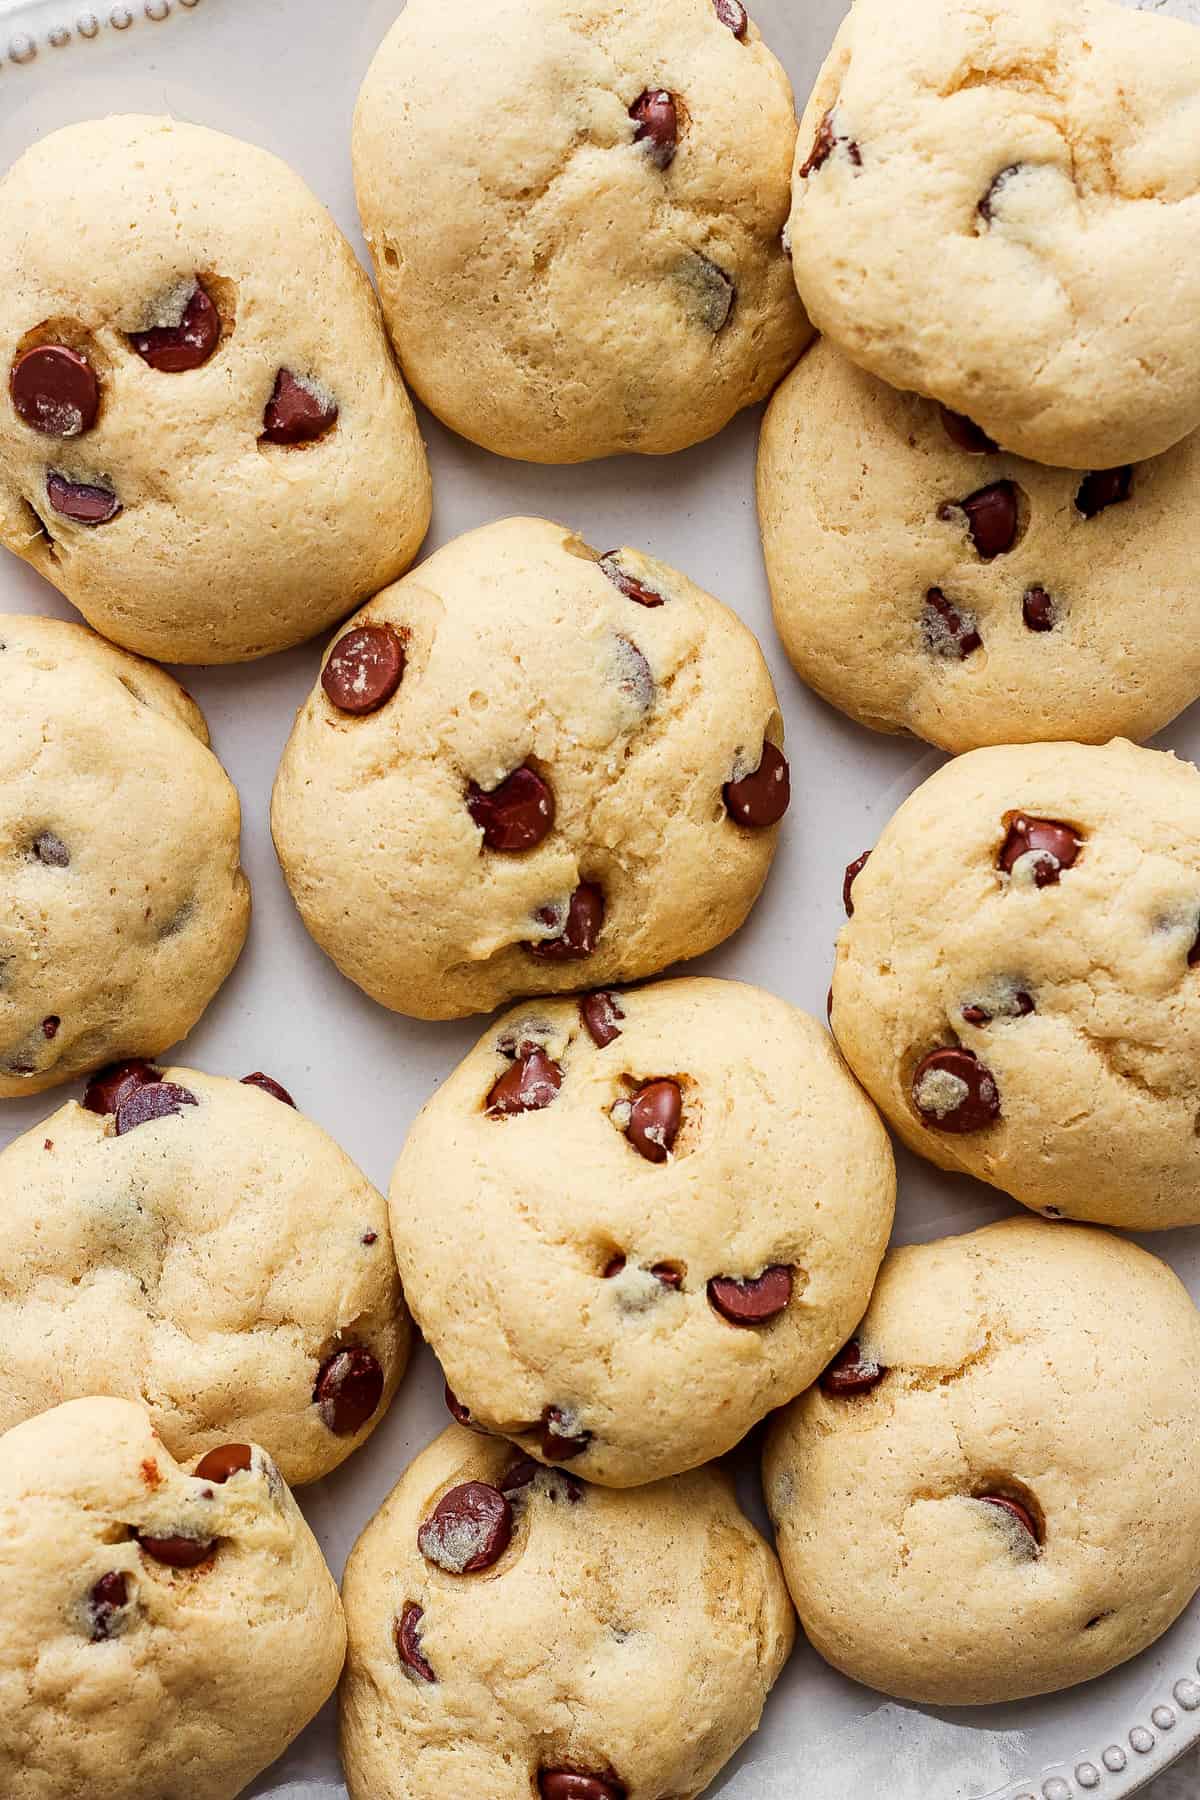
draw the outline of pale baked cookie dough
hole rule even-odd
[[[543,463],[570,463],[620,452],[668,453],[708,438],[773,387],[810,336],[780,238],[787,214],[796,124],[789,81],[738,0],[581,0],[569,7],[550,0],[410,0],[371,65],[359,99],[354,126],[354,165],[360,211],[393,341],[416,393],[452,429],[497,453]]]
[[[259,1070],[240,1081],[132,1061],[100,1075],[88,1086],[82,1107],[73,1101],[0,1152],[0,1431],[70,1398],[107,1393],[142,1402],[171,1454],[187,1461],[231,1440],[263,1444],[291,1485],[319,1479],[363,1443],[388,1407],[407,1363],[412,1328],[399,1290],[384,1201],[332,1139],[295,1109],[285,1091]]]
[[[447,1377],[458,1417],[514,1438],[528,1454],[612,1486],[628,1487],[694,1467],[728,1450],[764,1415],[808,1386],[862,1314],[889,1237],[896,1194],[893,1159],[886,1131],[816,1021],[760,989],[729,981],[692,979],[518,1007],[498,1021],[421,1111],[397,1165],[390,1192],[393,1234],[406,1296]]]
[[[1006,450],[1044,462],[1088,471],[1158,455],[1200,425],[1200,36],[1194,25],[1096,0],[918,0],[898,11],[891,0],[854,0],[801,119],[789,233],[798,288],[816,325],[858,363],[896,387],[930,395],[973,420]]]
[[[508,519],[459,537],[369,604],[336,640],[285,749],[273,797],[272,828],[283,872],[308,930],[350,979],[391,1009],[427,1019],[487,1011],[521,993],[557,991],[653,974],[676,959],[703,954],[741,926],[767,876],[790,789],[777,698],[759,646],[737,617],[681,574],[631,549],[598,555],[564,527],[535,519]]]
[[[765,1486],[787,1580],[808,1639],[825,1658],[854,1679],[901,1698],[937,1705],[987,1704],[1050,1692],[1102,1674],[1152,1644],[1182,1611],[1200,1583],[1200,1316],[1177,1276],[1160,1260],[1108,1233],[1024,1219],[890,1253],[859,1332],[821,1381],[774,1421],[765,1454]]]
[[[108,644],[83,627],[34,616],[0,617],[0,845],[6,863],[0,911],[0,1097],[30,1094],[74,1078],[120,1055],[155,1055],[190,1031],[237,960],[249,921],[250,892],[239,862],[240,809],[236,792],[208,745],[207,727],[199,708],[168,674]]]
[[[758,509],[777,627],[796,670],[825,698],[865,724],[886,731],[908,731],[955,752],[991,743],[1152,736],[1200,694],[1200,585],[1194,552],[1200,525],[1200,432],[1151,461],[1106,472],[1053,469],[998,452],[968,423],[918,395],[896,391],[848,362],[827,339],[818,341],[777,392],[764,422],[758,464]]]
[[[118,1399],[79,1399],[21,1424],[0,1438],[0,1585],[4,1594],[4,1629],[0,1636],[0,1788],[8,1800],[137,1800],[186,1794],[188,1800],[230,1800],[279,1755],[318,1710],[336,1683],[344,1657],[345,1632],[338,1592],[300,1511],[263,1450],[229,1445],[187,1472],[173,1460],[140,1407]]]
[[[1036,745],[980,749],[947,764],[903,804],[864,863],[847,871],[848,921],[840,934],[832,992],[832,1030],[855,1073],[908,1146],[945,1168],[971,1173],[1044,1213],[1144,1229],[1200,1223],[1200,774],[1192,764],[1117,740],[1108,746]]]
[[[266,151],[214,131],[164,118],[129,116],[85,122],[48,135],[27,151],[0,184],[0,375],[0,542],[34,564],[106,637],[156,659],[201,663],[237,662],[296,644],[326,628],[409,567],[428,525],[432,498],[424,449],[369,281],[329,215],[297,175]]]
[[[758,1723],[764,1702],[791,1649],[795,1624],[775,1555],[739,1510],[728,1475],[708,1469],[633,1491],[614,1494],[518,1457],[510,1446],[450,1427],[416,1459],[360,1537],[346,1568],[344,1594],[350,1645],[341,1694],[342,1753],[351,1800],[454,1800],[470,1792],[500,1800],[690,1800],[701,1793]]]

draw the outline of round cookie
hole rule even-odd
[[[1146,1252],[1108,1233],[1023,1219],[890,1253],[860,1331],[822,1379],[773,1422],[765,1453],[765,1486],[787,1580],[805,1632],[819,1653],[853,1679],[901,1698],[936,1705],[988,1704],[1046,1693],[1098,1676],[1152,1644],[1188,1604],[1200,1581],[1200,1316],[1174,1272]]]
[[[239,862],[240,809],[236,792],[209,747],[205,720],[190,696],[162,671],[107,644],[81,626],[30,616],[0,618],[0,838],[7,867],[0,916],[0,1097],[30,1094],[74,1078],[124,1054],[155,1055],[190,1031],[238,958],[248,927],[251,895]]]
[[[794,1621],[776,1558],[737,1506],[730,1479],[710,1469],[627,1493],[604,1491],[515,1457],[511,1446],[450,1427],[418,1457],[360,1537],[347,1565],[343,1590],[350,1644],[341,1693],[342,1755],[351,1800],[451,1800],[471,1792],[497,1800],[587,1800],[671,1800],[700,1794],[758,1723],[765,1700],[793,1645]]]
[[[200,663],[236,662],[294,645],[323,630],[409,567],[428,525],[432,498],[423,445],[369,281],[327,212],[298,177],[272,154],[217,132],[165,118],[129,116],[90,121],[49,134],[28,150],[0,184],[0,247],[9,276],[0,293],[0,542],[35,565],[106,637],[156,659]]]
[[[756,641],[734,614],[661,563],[626,548],[600,557],[563,527],[535,519],[508,519],[457,538],[358,614],[327,654],[321,679],[298,716],[276,779],[271,822],[281,865],[307,929],[347,976],[383,1005],[419,1018],[448,1018],[491,1009],[518,995],[642,977],[714,947],[742,924],[768,873],[789,789],[777,697]]]
[[[918,0],[898,15],[890,0],[854,0],[801,119],[789,232],[797,284],[815,325],[860,365],[896,387],[927,394],[967,417],[1008,451],[1054,465],[1097,471],[1159,454],[1200,425],[1200,78],[1200,36],[1191,24],[1094,0],[1010,0],[1004,5]]]
[[[291,1485],[319,1479],[363,1443],[388,1407],[407,1363],[411,1332],[392,1257],[385,1203],[341,1149],[260,1073],[241,1081],[129,1062],[96,1078],[81,1105],[70,1103],[0,1152],[0,1431],[70,1398],[104,1393],[141,1401],[171,1454],[186,1462],[232,1440],[262,1443]]]
[[[728,981],[693,979],[520,1007],[497,1022],[419,1114],[394,1172],[390,1194],[393,1235],[405,1296],[447,1375],[455,1416],[517,1440],[524,1452],[610,1486],[627,1487],[690,1469],[730,1449],[761,1417],[808,1386],[862,1314],[887,1242],[894,1209],[895,1174],[888,1136],[816,1021],[760,989]]]
[[[1200,774],[1192,764],[1118,741],[1102,748],[1069,744],[985,748],[943,767],[904,803],[861,868],[848,870],[846,896],[852,915],[840,934],[832,993],[832,1029],[854,1072],[907,1144],[942,1167],[971,1173],[1044,1213],[1145,1230],[1200,1223]]]
[[[738,0],[581,0],[566,9],[556,0],[410,0],[374,59],[357,104],[353,148],[359,208],[391,334],[409,380],[426,405],[453,430],[497,453],[541,463],[571,463],[622,452],[666,454],[707,439],[772,389],[810,336],[780,239],[788,211],[796,125],[790,84]]]
[[[820,340],[776,393],[763,424],[758,467],[759,514],[777,625],[793,665],[822,696],[870,727],[914,733],[954,752],[987,744],[1067,737],[1102,743],[1117,733],[1145,740],[1200,695],[1200,599],[1192,543],[1200,524],[1200,432],[1137,467],[1086,474],[1039,465],[984,448],[969,426],[924,398],[890,388],[850,363],[826,340]]]
[[[337,1589],[296,1504],[263,1450],[240,1444],[185,1473],[157,1438],[143,1409],[120,1399],[92,1398],[74,1401],[13,1428],[0,1442],[0,1578],[5,1598],[5,1628],[0,1645],[0,1787],[8,1800],[58,1800],[85,1795],[127,1800],[186,1793],[188,1800],[230,1800],[277,1757],[319,1709],[337,1681],[344,1657],[345,1631]]]

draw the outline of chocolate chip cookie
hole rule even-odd
[[[5,616],[0,621],[0,830],[6,866],[0,910],[0,1097],[33,1093],[76,1077],[120,1055],[155,1055],[190,1031],[234,964],[247,932],[251,896],[239,862],[240,809],[236,793],[210,748],[204,718],[191,698],[166,673],[108,644],[81,626],[30,616]]]
[[[789,231],[798,288],[816,325],[861,366],[898,388],[929,394],[1011,453],[1083,471],[1112,469],[1159,454],[1200,426],[1200,139],[1193,125],[1200,102],[1200,36],[1192,24],[1095,0],[917,0],[899,13],[889,0],[854,0],[802,117]]]
[[[553,0],[410,0],[374,59],[359,100],[353,133],[358,203],[391,333],[408,377],[425,404],[455,431],[500,454],[543,463],[571,463],[620,452],[669,453],[708,438],[773,387],[810,336],[782,246],[796,128],[790,84],[739,0],[579,0],[568,8]]]
[[[451,1427],[418,1457],[361,1536],[347,1564],[344,1591],[350,1645],[341,1698],[342,1753],[351,1800],[452,1800],[471,1792],[501,1800],[606,1800],[701,1793],[752,1730],[793,1643],[794,1622],[776,1557],[740,1511],[725,1473],[707,1469],[635,1491],[614,1494],[519,1457],[509,1445]]]
[[[850,917],[840,936],[832,992],[832,1026],[849,1064],[907,1145],[943,1167],[972,1173],[1045,1214],[1145,1229],[1200,1223],[1200,771],[1168,755],[1116,741],[1104,748],[1071,744],[986,748],[966,754],[940,770],[902,805],[866,861],[848,870],[845,894]]]
[[[1140,1652],[1167,1630],[1200,1585],[1200,1315],[1174,1272],[1142,1249],[1104,1232],[1025,1219],[890,1253],[860,1329],[818,1383],[773,1422],[765,1455],[765,1485],[787,1579],[809,1642],[839,1670],[882,1692],[933,1705],[988,1704],[1046,1693],[1098,1676]]]
[[[32,563],[107,637],[149,656],[178,662],[223,663],[255,657],[301,642],[332,624],[409,566],[430,519],[430,479],[413,409],[395,367],[371,285],[327,212],[291,169],[261,149],[216,132],[170,119],[132,116],[89,121],[41,138],[0,181],[0,258],[8,272],[0,297],[0,542]]]
[[[276,780],[271,821],[282,868],[307,928],[347,976],[385,1006],[421,1018],[448,1018],[490,1009],[521,993],[559,991],[644,976],[715,946],[741,925],[767,876],[790,790],[777,698],[758,645],[739,619],[679,573],[630,548],[599,555],[562,527],[537,519],[509,519],[458,538],[368,605],[333,643],[317,686],[298,716]]]
[[[14,1427],[0,1439],[0,1577],[6,1614],[0,1663],[0,1788],[8,1800],[64,1800],[87,1795],[127,1800],[186,1793],[188,1800],[232,1800],[307,1724],[333,1689],[343,1662],[345,1633],[338,1593],[304,1519],[269,1458],[253,1444],[225,1444],[185,1471],[166,1450],[142,1408],[123,1400],[92,1397],[71,1402]]]
[[[866,1303],[892,1224],[896,1177],[886,1132],[816,1022],[759,988],[694,978],[521,1006],[498,1021],[419,1114],[394,1173],[390,1197],[394,1240],[406,1296],[448,1379],[456,1417],[515,1439],[528,1455],[614,1486],[630,1486],[694,1467],[731,1448],[765,1413],[807,1387],[847,1335]]]
[[[759,513],[778,629],[796,670],[825,698],[876,730],[910,731],[954,752],[1001,742],[1151,736],[1200,694],[1200,642],[1193,624],[1199,597],[1192,544],[1200,521],[1200,432],[1146,463],[1086,472],[1050,468],[1002,453],[969,422],[914,394],[898,392],[851,364],[826,340],[818,341],[776,393],[763,426],[758,467]]]

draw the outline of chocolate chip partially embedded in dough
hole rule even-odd
[[[558,1406],[548,1406],[544,1412],[541,1424],[540,1445],[543,1455],[548,1461],[557,1462],[572,1460],[585,1452],[592,1438],[592,1432],[578,1429],[571,1416]]]
[[[612,1776],[602,1776],[561,1769],[538,1771],[538,1787],[541,1800],[626,1800],[627,1789]],[[723,0],[717,0],[718,8]]]
[[[833,113],[830,109],[824,114],[819,122],[812,147],[806,160],[797,170],[798,179],[806,179],[822,167],[834,150],[836,141],[833,123]]]
[[[154,328],[129,334],[129,342],[134,351],[153,368],[163,373],[180,373],[194,370],[208,361],[220,340],[222,327],[219,312],[202,284],[197,280],[178,325]]]
[[[140,1087],[161,1082],[163,1071],[143,1059],[131,1059],[107,1066],[91,1078],[85,1090],[83,1104],[86,1109],[99,1114],[113,1114]]]
[[[341,711],[356,716],[366,715],[376,710],[392,697],[400,685],[405,670],[405,650],[399,634],[389,625],[364,625],[350,630],[335,644],[322,673],[322,686],[330,702]]]
[[[993,1074],[970,1050],[957,1046],[947,1046],[928,1053],[916,1068],[912,1084],[913,1102],[924,1123],[932,1128],[955,1133],[970,1133],[987,1128],[1000,1117],[1001,1109],[999,1092]]]
[[[453,1487],[442,1498],[418,1530],[418,1547],[427,1560],[449,1573],[459,1575],[475,1573],[492,1566],[504,1552],[510,1542],[513,1522],[511,1504],[503,1493],[487,1483],[471,1481]]]
[[[877,1359],[864,1353],[857,1338],[850,1340],[829,1363],[820,1378],[821,1389],[830,1396],[843,1397],[857,1395],[870,1391],[882,1380],[888,1371]]]
[[[240,1079],[242,1085],[254,1085],[288,1106],[295,1107],[295,1102],[290,1093],[270,1076],[261,1071],[256,1071]]]
[[[729,1323],[740,1326],[756,1326],[770,1321],[785,1310],[792,1297],[794,1282],[792,1269],[785,1265],[772,1265],[755,1278],[716,1277],[709,1281],[707,1290],[710,1303]]]
[[[552,830],[555,818],[554,794],[548,783],[532,769],[522,766],[515,770],[496,787],[486,792],[472,781],[468,790],[467,807],[473,822],[482,830],[485,848],[496,852],[517,853],[537,847]]]
[[[491,1117],[506,1117],[543,1109],[554,1101],[562,1085],[563,1071],[537,1044],[525,1043],[518,1049],[514,1062],[495,1083],[487,1096],[484,1109]]]
[[[137,1533],[137,1540],[144,1553],[164,1565],[180,1569],[197,1567],[209,1559],[216,1547],[216,1540],[201,1540],[181,1535],[171,1535],[159,1537]]]
[[[47,1040],[52,1040],[56,1037],[61,1024],[61,1018],[56,1015],[50,1015],[43,1019],[41,1028],[44,1036]]]
[[[194,1106],[198,1104],[196,1097],[188,1090],[172,1082],[157,1080],[151,1084],[139,1085],[122,1097],[116,1112],[116,1136],[121,1136],[144,1124],[179,1113],[184,1106]]]
[[[64,344],[41,344],[25,350],[15,359],[10,372],[10,392],[14,407],[22,421],[40,434],[68,440],[83,435],[94,425],[99,409],[100,391],[97,377],[86,357]]]
[[[657,1164],[665,1163],[674,1145],[682,1118],[682,1093],[677,1083],[667,1078],[644,1084],[628,1102],[628,1121],[624,1128],[631,1144],[645,1160]]]
[[[383,1370],[374,1355],[361,1345],[342,1349],[329,1356],[321,1367],[312,1393],[324,1425],[336,1436],[351,1436],[360,1431],[377,1410],[383,1395],[384,1383]]]
[[[1000,170],[993,179],[977,206],[977,212],[984,221],[990,224],[993,220],[995,203],[1004,187],[1011,178],[1019,172],[1021,164],[1011,164]]]
[[[754,829],[768,828],[779,822],[790,804],[790,776],[788,762],[778,747],[765,740],[758,768],[741,778],[735,778],[724,785],[723,794],[727,813],[737,824]]]
[[[966,416],[941,406],[940,413],[943,426],[947,435],[957,447],[971,454],[985,454],[997,452],[998,446],[982,429]]]
[[[424,1609],[415,1602],[407,1601],[394,1625],[394,1641],[400,1661],[413,1676],[426,1683],[435,1684],[438,1679],[421,1650],[420,1624],[424,1616]]]
[[[735,37],[743,41],[747,38],[749,26],[749,18],[745,7],[740,0],[713,0],[714,9],[718,20],[732,32]]]
[[[459,1400],[450,1387],[448,1383],[444,1383],[444,1401],[447,1409],[451,1416],[459,1425],[480,1435],[488,1436],[492,1435],[487,1429],[476,1421],[469,1408]]]
[[[319,384],[307,377],[298,377],[285,367],[278,371],[272,395],[265,408],[260,441],[279,446],[291,446],[312,442],[325,436],[338,420],[339,408],[331,394]]]
[[[980,488],[959,501],[947,503],[939,508],[939,518],[950,519],[960,512],[964,514],[974,547],[981,558],[989,561],[1011,550],[1017,538],[1019,525],[1019,491],[1013,481],[1003,480]]]
[[[996,1494],[981,1494],[974,1497],[983,1503],[992,1506],[1017,1522],[1029,1536],[1033,1540],[1033,1544],[1040,1547],[1043,1541],[1043,1534],[1032,1514],[1023,1504],[1007,1496]]]
[[[44,831],[35,836],[32,847],[35,858],[45,866],[60,868],[69,866],[71,859],[69,850],[63,841],[54,832]]]
[[[1025,591],[1022,602],[1022,614],[1025,625],[1029,630],[1039,633],[1049,632],[1054,628],[1056,621],[1056,614],[1053,600],[1045,588],[1036,584]]]
[[[252,1449],[248,1444],[233,1443],[216,1448],[205,1455],[192,1472],[194,1478],[223,1486],[235,1473],[250,1471],[252,1465]]]
[[[692,251],[680,265],[678,273],[689,304],[689,309],[696,321],[716,336],[724,329],[734,309],[737,297],[736,284],[723,268],[702,252]]]
[[[1026,1016],[1037,1010],[1032,996],[1023,990],[1013,990],[1009,1000],[997,1009],[1003,1016],[1018,1017]],[[961,1016],[966,1023],[979,1028],[989,1024],[996,1015],[996,1011],[977,1003],[962,1005]]]
[[[1082,840],[1071,826],[1061,822],[1018,813],[1011,816],[1006,837],[997,860],[999,868],[1006,874],[1029,877],[1038,888],[1058,884],[1062,871],[1073,866],[1082,847]]]
[[[661,171],[667,169],[675,158],[678,140],[679,115],[676,101],[669,91],[662,89],[644,91],[629,109],[631,119],[637,124],[634,142],[644,144],[649,158]]]
[[[1121,467],[1086,473],[1079,487],[1074,502],[1077,511],[1086,519],[1090,519],[1111,505],[1126,501],[1130,497],[1133,473],[1132,464]]]
[[[558,936],[531,943],[526,946],[538,959],[556,962],[584,959],[594,953],[604,921],[605,905],[603,891],[597,884],[584,882],[576,889],[568,902],[565,920]],[[554,907],[540,908],[535,916],[544,924],[557,924],[559,915]]]
[[[852,891],[855,880],[869,859],[871,853],[868,849],[847,865],[844,875],[842,895],[845,913],[847,918],[853,917],[854,907]]]
[[[94,527],[112,521],[122,512],[122,505],[114,491],[102,485],[74,482],[55,470],[47,475],[46,489],[49,503],[57,514],[83,526]]]
[[[934,653],[951,660],[963,660],[982,647],[982,638],[977,628],[974,614],[968,609],[950,601],[941,589],[935,587],[927,590],[921,623],[926,646]]]
[[[610,581],[627,597],[648,608],[655,608],[665,603],[665,596],[645,583],[638,580],[620,566],[618,551],[605,553],[599,560],[599,566]]]
[[[595,1045],[604,1049],[621,1035],[621,1022],[626,1016],[618,996],[611,992],[601,990],[584,996],[579,1003],[582,1020]]]
[[[127,1606],[129,1598],[129,1583],[127,1574],[122,1571],[113,1571],[101,1576],[95,1583],[88,1594],[88,1611],[91,1623],[90,1640],[94,1643],[106,1641],[114,1635],[118,1624],[118,1614]]]

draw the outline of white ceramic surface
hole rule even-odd
[[[426,420],[437,503],[429,551],[470,526],[519,511],[567,520],[593,543],[633,542],[679,566],[737,609],[760,635],[783,697],[795,796],[774,875],[750,922],[737,939],[697,968],[758,982],[821,1015],[840,918],[842,865],[872,842],[895,806],[941,759],[917,743],[872,736],[817,702],[792,674],[773,636],[755,525],[752,482],[757,416],[740,419],[717,442],[666,461],[621,460],[555,471],[492,459]],[[46,130],[96,114],[122,110],[169,111],[270,146],[301,171],[359,246],[347,150],[354,92],[399,0],[153,0],[89,7],[72,0],[0,0],[0,167]],[[709,1792],[732,1800],[1054,1800],[1122,1800],[1200,1738],[1200,1603],[1155,1648],[1109,1678],[1046,1700],[983,1710],[931,1710],[888,1702],[835,1676],[801,1647],[772,1698],[763,1728]],[[319,651],[312,647],[239,669],[185,672],[244,800],[244,858],[255,888],[255,921],[242,963],[177,1059],[229,1075],[263,1067],[277,1076],[383,1187],[414,1111],[478,1034],[478,1024],[422,1025],[388,1016],[344,982],[305,936],[275,865],[266,818],[270,783],[294,711],[314,678]],[[445,1420],[434,1359],[423,1351],[385,1424],[344,1470],[300,1496],[335,1570],[403,1467]],[[970,1180],[944,1177],[902,1154],[898,1238],[926,1238],[976,1226],[1011,1208]],[[804,98],[843,8],[843,0],[756,0],[755,16]],[[342,1794],[330,1708],[250,1792],[290,1800],[336,1800]],[[0,609],[71,613],[53,591],[12,558],[0,559]],[[0,1106],[0,1142],[39,1121],[69,1093]],[[1200,1294],[1200,1233],[1152,1240]],[[1190,1755],[1153,1787],[1153,1800],[1197,1800],[1200,1762]],[[1200,755],[1200,717],[1195,710],[1158,741],[1185,754]],[[761,1515],[749,1465],[742,1470],[747,1501]]]

